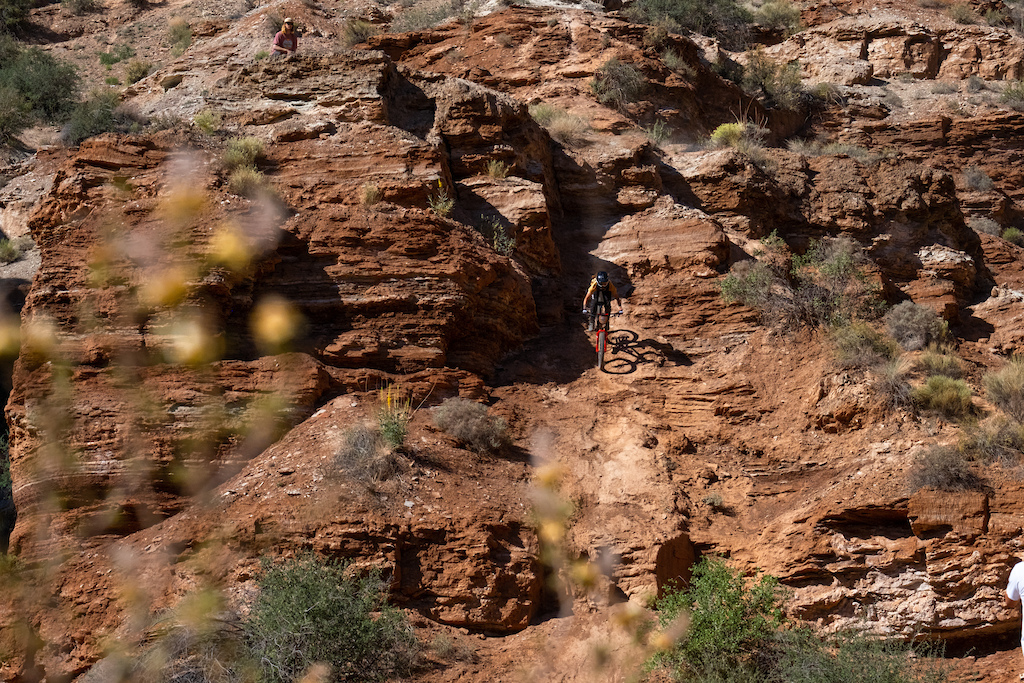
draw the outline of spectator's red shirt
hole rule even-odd
[[[297,49],[298,37],[296,33],[287,34],[283,31],[279,31],[275,36],[273,43],[273,45],[289,51],[294,51]]]

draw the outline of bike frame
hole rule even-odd
[[[604,359],[607,346],[607,337],[609,330],[609,313],[600,307],[597,317],[595,350],[597,354],[597,365],[598,369],[603,371],[604,365]]]

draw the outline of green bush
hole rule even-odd
[[[241,167],[254,167],[265,156],[265,144],[259,137],[249,137],[233,138],[229,140],[222,158],[224,165],[229,171]]]
[[[344,564],[322,563],[310,554],[275,566],[265,561],[263,575],[259,582],[259,594],[244,625],[247,645],[263,672],[263,680],[272,683],[291,683],[298,680],[314,662],[331,666],[331,680],[382,681],[409,673],[419,645],[404,613],[387,605],[383,582],[375,572],[363,578],[347,578]]]
[[[947,324],[931,309],[908,300],[896,305],[885,314],[884,319],[888,333],[906,350],[917,350],[923,348],[929,343],[942,341],[947,333]]]
[[[22,130],[29,125],[31,121],[30,106],[16,90],[10,87],[0,86],[0,143],[7,143]]]
[[[678,53],[671,49],[666,49],[661,56],[663,62],[668,69],[675,72],[688,79],[693,79],[696,73],[695,69]]]
[[[125,66],[125,78],[128,84],[132,84],[137,82],[148,75],[153,70],[154,66],[152,62],[144,60],[133,59]]]
[[[217,131],[222,122],[222,117],[220,113],[210,109],[205,109],[193,117],[193,122],[197,128],[207,135],[211,135]]]
[[[798,32],[803,28],[800,9],[788,0],[768,0],[753,13],[753,20],[760,25],[782,31],[788,36]]]
[[[913,401],[924,409],[934,411],[950,419],[965,418],[973,412],[972,395],[970,388],[963,380],[955,379],[941,375],[935,375],[928,378],[925,384],[913,391]]]
[[[689,588],[682,590],[668,588],[656,604],[660,625],[667,629],[683,615],[689,612],[690,624],[684,642],[656,656],[655,663],[669,668],[678,676],[688,679],[691,674],[712,671],[739,671],[750,668],[754,663],[746,654],[768,646],[783,622],[782,600],[777,579],[765,574],[755,582],[750,582],[739,572],[730,568],[720,559],[703,558],[694,566]]]
[[[1009,227],[1003,231],[1001,238],[1018,246],[1024,246],[1024,233],[1016,227]]]
[[[998,408],[1018,422],[1024,423],[1024,356],[1014,356],[1007,365],[998,371],[986,374],[983,378],[983,383],[988,399]]]
[[[413,413],[410,397],[403,397],[401,389],[396,385],[392,384],[380,390],[376,415],[381,434],[386,442],[395,449],[403,445]]]
[[[444,402],[434,410],[434,424],[453,437],[460,443],[478,452],[500,452],[507,448],[511,442],[504,419],[490,417],[485,406],[474,401],[460,398],[451,398]]]
[[[250,198],[256,198],[264,191],[267,185],[264,174],[258,170],[255,166],[247,165],[235,167],[228,179],[227,187],[231,193]]]
[[[776,659],[770,683],[940,683],[946,679],[946,667],[941,658],[941,649],[927,646],[919,648],[920,652],[914,652],[910,646],[895,639],[885,639],[860,633],[843,632],[822,638],[816,635],[808,628],[797,628],[780,633],[774,645]]]
[[[784,251],[784,243],[773,234],[764,240],[768,247],[757,262],[739,262],[720,285],[723,298],[727,301],[738,301],[758,310],[763,320],[785,327],[793,325],[840,327],[860,317],[871,317],[877,314],[878,300],[877,293],[864,274],[860,264],[862,259],[854,243],[845,239],[834,239],[812,244],[805,254],[791,257]]]
[[[734,0],[638,0],[625,10],[626,14],[631,20],[654,25],[670,20],[681,28],[695,33],[717,37],[729,49],[740,49],[746,37],[747,26],[752,19],[750,12]]]
[[[616,58],[611,58],[598,71],[591,83],[592,89],[602,104],[610,105],[622,111],[631,103],[636,102],[648,87],[648,83],[640,71],[635,67],[621,61]]]
[[[908,482],[912,491],[922,488],[932,488],[945,491],[957,491],[974,490],[981,487],[981,480],[972,470],[962,454],[954,448],[946,446],[932,446],[922,453],[908,475]]]
[[[745,91],[761,100],[765,107],[771,109],[775,108],[792,109],[798,105],[804,94],[800,74],[799,62],[793,61],[786,64],[780,64],[769,58],[761,47],[747,54],[748,58],[741,81],[741,86]]]
[[[832,340],[834,344],[837,362],[843,367],[852,368],[867,368],[879,366],[897,360],[899,353],[899,347],[895,340],[879,332],[865,322],[859,321],[835,328],[832,333]]]
[[[0,238],[0,263],[7,264],[14,262],[21,258],[22,254],[21,250],[16,242],[6,238]]]
[[[741,122],[728,123],[721,124],[715,128],[710,137],[711,142],[716,146],[725,146],[735,148],[739,146],[746,133],[747,125]]]
[[[107,132],[127,132],[142,125],[143,121],[130,111],[120,105],[118,92],[109,90],[94,91],[91,96],[76,107],[61,132],[62,143],[69,146],[77,145],[89,137]]]
[[[342,436],[342,442],[332,462],[333,471],[347,475],[368,484],[376,484],[390,478],[398,472],[399,466],[397,457],[388,446],[380,431],[365,425],[359,425],[346,430]]]
[[[648,138],[654,145],[659,146],[669,140],[672,136],[672,129],[665,121],[658,119],[648,126],[643,127],[642,129]]]
[[[126,44],[121,44],[115,48],[112,52],[99,52],[98,55],[100,63],[108,67],[119,62],[129,59],[135,55],[135,50],[130,46]]]
[[[50,122],[62,122],[74,109],[79,90],[79,79],[74,66],[58,60],[36,46],[22,50],[8,38],[9,44],[0,45],[0,88],[13,90],[20,94],[34,117]]]
[[[0,33],[5,34],[10,34],[15,32],[22,28],[28,17],[33,4],[32,0],[0,0]]]
[[[952,349],[944,345],[933,343],[927,347],[918,360],[918,366],[927,376],[942,375],[952,378],[959,378],[963,371],[959,358],[953,353]]]

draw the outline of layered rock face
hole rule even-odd
[[[461,26],[369,40],[374,50],[341,50],[324,42],[289,60],[253,61],[247,53],[259,17],[248,16],[126,92],[147,115],[220,113],[225,131],[210,136],[180,124],[157,134],[95,137],[58,162],[28,220],[43,259],[23,311],[23,344],[8,410],[19,519],[13,549],[28,562],[55,561],[56,607],[20,598],[0,610],[6,648],[16,652],[21,614],[46,644],[35,659],[56,675],[77,676],[94,664],[109,633],[135,643],[146,631],[139,623],[208,584],[224,592],[229,609],[245,611],[261,554],[292,555],[308,550],[384,570],[394,601],[416,614],[422,629],[442,625],[503,634],[519,631],[556,607],[530,511],[531,457],[557,463],[572,512],[563,539],[568,557],[593,561],[604,573],[594,594],[561,595],[578,615],[602,614],[612,602],[648,599],[688,572],[699,555],[725,553],[739,566],[769,570],[794,590],[790,611],[828,630],[869,623],[880,633],[957,638],[1008,631],[1018,623],[998,598],[1020,521],[1013,487],[959,495],[906,490],[905,476],[925,444],[956,441],[958,428],[941,420],[879,410],[870,372],[836,369],[825,336],[800,331],[768,332],[749,309],[723,302],[718,283],[732,265],[755,258],[773,231],[797,254],[823,238],[845,237],[860,246],[890,302],[908,298],[936,309],[961,333],[973,383],[1021,341],[1019,248],[969,228],[964,216],[1017,216],[1010,166],[989,195],[967,192],[952,159],[983,156],[987,129],[1006,141],[1020,123],[1012,112],[972,122],[930,118],[903,123],[860,119],[852,104],[827,111],[822,129],[874,149],[901,148],[867,161],[842,151],[808,155],[773,147],[754,153],[686,145],[741,114],[765,125],[773,142],[808,122],[799,112],[771,112],[708,68],[693,41],[673,35],[657,48],[644,42],[646,29],[609,16],[517,8]],[[774,47],[778,56],[796,55],[815,78],[849,66],[862,75],[1014,74],[1010,47],[978,48],[978,60],[953,59],[993,31],[849,19],[811,30]],[[381,389],[396,383],[417,409],[391,480],[368,483],[338,458],[348,429],[374,419]],[[501,458],[471,453],[431,425],[429,406],[454,394],[488,401],[512,425],[517,447]],[[628,305],[606,374],[593,371],[593,343],[571,320],[596,269],[610,270]],[[635,63],[649,84],[644,98],[615,109],[597,104],[590,80],[611,57]],[[223,154],[230,137],[257,137],[266,147],[257,162],[265,189],[240,195]],[[525,104],[553,103],[588,116],[582,144],[554,144]],[[532,651],[520,645],[486,666],[452,672],[480,681]],[[658,145],[637,126],[676,125],[677,140]],[[858,60],[818,60],[810,55],[854,50]],[[309,22],[323,37],[338,26],[319,14]],[[687,67],[667,68],[661,50],[669,47]],[[502,236],[516,240],[509,256],[496,249]],[[588,680],[585,666],[564,680]]]

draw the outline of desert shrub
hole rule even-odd
[[[144,78],[153,70],[154,66],[152,62],[144,60],[133,59],[125,66],[125,79],[130,84],[135,83]]]
[[[169,22],[167,32],[167,38],[172,50],[172,54],[179,56],[190,46],[192,39],[192,34],[190,25],[184,20],[180,18],[174,18]]]
[[[931,93],[936,94],[951,94],[956,92],[957,88],[954,84],[944,81],[935,81],[930,88]]]
[[[315,662],[330,665],[332,680],[381,681],[406,674],[412,666],[417,648],[415,636],[404,614],[387,604],[384,584],[376,572],[361,578],[348,578],[343,564],[321,562],[310,554],[275,566],[265,561],[263,575],[259,581],[259,593],[244,624],[247,644],[263,673],[262,680],[274,683],[291,683],[301,678]]]
[[[64,144],[71,146],[80,144],[86,138],[106,132],[127,132],[140,127],[146,122],[131,110],[121,105],[118,93],[108,90],[100,90],[92,93],[90,97],[76,107],[61,132],[61,139]]]
[[[988,399],[998,408],[1018,422],[1024,422],[1024,356],[1014,356],[1007,365],[997,371],[986,374],[983,378],[983,383]]]
[[[497,179],[502,179],[506,178],[510,170],[509,165],[503,161],[494,159],[492,159],[487,162],[487,175],[492,178]]]
[[[710,140],[714,145],[719,146],[737,147],[744,136],[746,132],[747,124],[740,122],[720,124],[711,134]]]
[[[135,55],[135,50],[130,46],[126,44],[122,44],[114,48],[113,52],[99,52],[98,56],[100,63],[109,68],[112,65],[130,58]]]
[[[832,105],[841,104],[843,101],[843,96],[839,87],[832,83],[828,82],[820,82],[813,85],[807,93],[813,100],[821,104]]]
[[[931,488],[947,491],[960,491],[978,489],[981,485],[981,480],[971,469],[963,454],[956,449],[948,446],[932,446],[924,451],[917,459],[908,476],[908,482],[912,491],[924,488]]]
[[[663,62],[667,68],[687,78],[692,79],[695,75],[695,70],[678,52],[667,48],[661,55]]]
[[[506,48],[512,47],[514,41],[512,37],[507,33],[502,32],[494,37],[495,43],[501,47]]]
[[[399,33],[424,30],[435,26],[454,17],[458,16],[460,8],[455,2],[447,2],[437,5],[431,5],[427,3],[412,6],[400,12],[391,25],[391,31]]]
[[[970,189],[982,191],[988,191],[994,189],[994,183],[988,174],[983,170],[975,166],[966,167],[962,173],[964,182]]]
[[[863,258],[852,241],[844,239],[832,239],[812,244],[805,254],[791,257],[783,250],[784,243],[773,234],[764,240],[767,248],[756,263],[740,262],[719,286],[726,301],[738,301],[758,310],[763,320],[784,327],[794,325],[841,327],[858,318],[875,317],[879,301],[875,289],[868,281],[862,269]]]
[[[822,637],[815,634],[809,627],[799,627],[779,633],[773,644],[774,661],[772,682],[800,683],[939,683],[947,678],[946,667],[941,658],[941,649],[926,644],[917,648],[917,652],[909,645],[896,639],[887,639],[856,632],[842,632]]]
[[[753,20],[763,26],[783,31],[787,36],[799,32],[802,28],[800,9],[788,0],[769,0],[753,12]]]
[[[574,147],[585,144],[590,127],[586,121],[580,117],[572,114],[557,106],[545,103],[540,103],[529,107],[529,112],[532,118],[541,126],[546,129],[552,139],[563,145]]]
[[[983,15],[985,22],[991,26],[1000,26],[1005,24],[1007,20],[1007,15],[1000,11],[995,9],[990,9],[985,11],[984,15]]]
[[[31,122],[30,106],[15,89],[8,87],[0,87],[0,143],[7,143]]]
[[[1005,103],[1012,108],[1017,109],[1024,107],[1024,82],[1016,81],[1006,86],[1001,93],[1001,101]]]
[[[400,388],[392,384],[380,390],[376,415],[381,434],[386,442],[391,446],[397,448],[403,444],[408,431],[408,426],[411,421],[413,412],[410,397],[403,398]]]
[[[491,244],[493,249],[498,253],[504,256],[511,256],[515,251],[517,243],[515,234],[504,226],[499,225],[494,228],[491,238]]]
[[[958,2],[948,7],[947,14],[953,21],[959,24],[970,24],[974,23],[978,20],[978,16],[969,3],[963,2]]]
[[[5,238],[0,238],[0,263],[7,264],[14,262],[21,258],[22,252],[18,245],[15,241]]]
[[[648,84],[640,71],[635,67],[621,61],[616,58],[611,58],[599,69],[591,83],[592,89],[602,104],[610,105],[620,110],[624,110],[629,104],[637,101],[646,89]]]
[[[0,0],[0,33],[8,34],[16,32],[23,26],[29,16],[29,12],[33,6],[32,0]]]
[[[341,444],[332,462],[333,472],[341,473],[369,484],[375,484],[388,479],[399,471],[399,463],[397,457],[388,445],[379,429],[372,428],[365,425],[360,425],[347,429],[342,435]]]
[[[884,319],[888,333],[906,350],[917,350],[923,348],[929,343],[941,341],[947,335],[947,324],[931,309],[908,300],[896,305],[886,313]]]
[[[193,123],[205,134],[210,135],[214,133],[219,127],[222,121],[221,115],[216,111],[209,109],[205,109],[193,117]]]
[[[1017,227],[1010,227],[1003,231],[1001,237],[1005,240],[1019,246],[1024,246],[1024,234]]]
[[[233,138],[228,142],[221,160],[228,171],[245,166],[254,167],[265,156],[265,143],[260,139],[252,136]]]
[[[6,44],[0,46],[0,53],[3,59],[0,68],[0,88],[12,90],[18,93],[34,117],[50,122],[61,122],[75,109],[79,88],[79,78],[74,67],[57,59],[37,47],[21,49],[7,37]]]
[[[452,398],[445,401],[434,410],[434,424],[462,444],[478,452],[500,452],[509,446],[511,442],[505,420],[489,416],[486,406],[471,400],[459,398]]]
[[[61,0],[61,5],[71,13],[77,16],[96,11],[102,8],[101,3],[97,0]]]
[[[254,55],[254,61],[260,61],[269,57],[269,51],[265,50],[258,50]]]
[[[263,173],[258,170],[255,166],[247,165],[243,165],[235,168],[230,174],[228,179],[227,188],[231,193],[242,196],[252,198],[258,197],[266,187],[266,179]]]
[[[431,210],[437,215],[443,217],[449,216],[453,210],[455,205],[455,199],[443,185],[439,179],[437,185],[438,189],[437,192],[428,194],[427,202]]]
[[[370,182],[366,182],[361,186],[360,193],[360,203],[364,206],[372,206],[380,202],[383,196],[382,192],[377,184]]]
[[[966,90],[971,93],[976,93],[986,89],[987,85],[985,80],[976,74],[971,74],[966,81]]]
[[[704,557],[694,566],[689,588],[683,590],[668,588],[656,604],[659,623],[668,630],[674,622],[688,612],[690,617],[690,625],[683,642],[655,657],[656,663],[671,669],[678,676],[686,678],[689,674],[713,671],[746,670],[754,664],[746,654],[767,647],[783,622],[782,599],[777,579],[768,575],[761,575],[757,581],[749,581],[739,572],[728,567],[722,559]]]
[[[642,129],[648,138],[654,144],[659,146],[669,140],[672,135],[672,130],[665,121],[658,119],[648,126],[643,127]]]
[[[907,379],[913,366],[907,359],[899,357],[881,363],[874,366],[875,378],[872,384],[872,392],[877,402],[884,410],[891,411],[908,409],[912,407],[912,389]]]
[[[796,107],[803,94],[799,62],[793,61],[782,65],[769,58],[761,47],[749,53],[741,84],[742,88],[752,95],[758,97],[767,108],[776,108],[791,109]]]
[[[681,29],[719,38],[725,47],[732,49],[740,48],[746,36],[746,28],[752,19],[750,12],[734,0],[638,0],[624,11],[631,20],[654,25],[670,20]]]
[[[942,375],[953,378],[959,378],[962,374],[962,367],[959,359],[948,346],[933,343],[928,345],[917,361],[919,367],[927,376]]]
[[[972,395],[970,388],[963,380],[955,379],[941,375],[935,375],[928,378],[925,384],[913,391],[913,399],[915,403],[925,410],[933,411],[947,418],[954,419],[964,418],[971,414],[973,407],[971,399]]]
[[[978,425],[967,425],[957,445],[957,449],[968,458],[985,463],[999,462],[1013,466],[1019,465],[1024,457],[1024,425],[1017,421],[998,416]]]
[[[124,680],[149,681],[156,683],[248,683],[257,679],[258,669],[241,636],[240,625],[236,620],[208,619],[199,624],[190,624],[188,620],[175,618],[172,623],[159,622],[154,630],[160,636],[132,662]]]
[[[371,23],[366,21],[357,19],[345,23],[342,29],[341,35],[343,44],[347,47],[351,47],[364,42],[370,37],[379,33],[378,27]]]
[[[120,80],[115,76],[107,76],[104,81],[107,85],[115,86],[120,85]]]
[[[853,368],[864,368],[880,366],[896,360],[899,355],[899,346],[895,340],[879,332],[865,322],[854,322],[835,328],[832,332],[832,340],[835,347],[836,360],[842,367]]]
[[[967,220],[968,226],[977,233],[982,234],[999,235],[1001,231],[1000,225],[995,221],[991,219],[983,217],[972,217]]]

